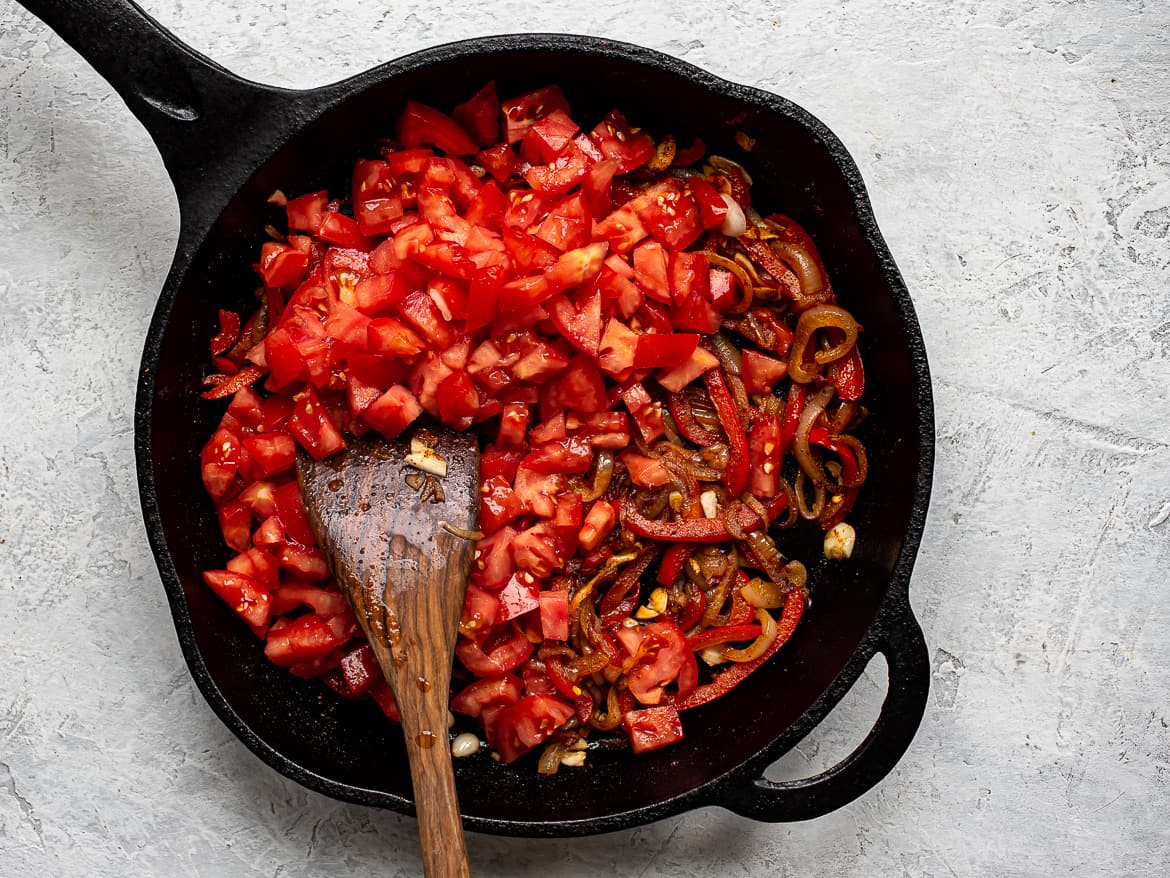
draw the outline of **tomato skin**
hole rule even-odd
[[[470,155],[477,152],[478,146],[468,133],[453,119],[440,111],[419,102],[411,100],[407,102],[398,122],[397,132],[399,141],[409,149],[429,144],[450,155]]]
[[[286,215],[289,228],[308,232],[316,233],[323,219],[325,207],[328,201],[328,191],[322,190],[303,195],[288,202],[286,206]]]
[[[523,694],[522,684],[514,673],[508,673],[476,680],[458,692],[450,701],[451,710],[473,717],[480,717],[486,708],[493,706],[505,706],[516,703]]]
[[[558,109],[566,114],[570,113],[569,105],[559,87],[551,85],[500,103],[505,122],[505,139],[510,145],[519,142],[537,120]]]
[[[456,122],[482,146],[489,147],[496,143],[499,137],[499,123],[500,107],[494,81],[490,81],[467,101],[456,106],[452,114]]]
[[[683,736],[683,728],[679,714],[673,706],[666,705],[627,712],[621,720],[634,753],[643,753],[664,747],[682,740]]]

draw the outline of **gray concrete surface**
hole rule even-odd
[[[726,77],[776,91],[812,110],[839,134],[861,165],[879,221],[917,303],[936,379],[938,459],[934,500],[912,591],[934,662],[933,694],[920,732],[908,755],[878,788],[839,812],[805,824],[768,826],[707,809],[611,836],[569,841],[470,838],[478,876],[1133,875],[1161,873],[1169,857],[1170,739],[1168,720],[1170,509],[1170,306],[1170,48],[1170,9],[1158,2],[936,2],[905,0],[695,3],[650,8],[607,0],[533,7],[511,0],[470,5],[333,0],[329,12],[282,0],[147,0],[146,8],[185,40],[246,77],[302,88],[336,79],[402,53],[464,36],[523,30],[579,31],[622,38],[672,53]],[[329,800],[288,782],[257,761],[216,719],[194,688],[182,661],[140,519],[132,460],[132,395],[142,339],[177,236],[177,206],[157,153],[124,105],[84,62],[12,0],[0,0],[0,657],[0,875],[227,876],[417,875],[414,821]],[[859,740],[881,701],[885,670],[873,666],[836,713],[772,773],[797,777],[834,763]]]

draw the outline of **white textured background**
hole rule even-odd
[[[599,839],[527,841],[471,836],[470,851],[479,876],[998,875],[1160,873],[1169,859],[1170,473],[1170,240],[1170,9],[1161,2],[926,2],[922,0],[688,3],[660,12],[613,0],[550,4],[333,1],[329,15],[287,0],[149,0],[147,9],[190,44],[246,77],[299,88],[322,84],[415,49],[473,35],[528,30],[586,32],[640,43],[793,99],[826,121],[853,153],[869,186],[878,220],[916,301],[935,377],[939,445],[933,505],[911,593],[934,659],[932,699],[913,748],[881,786],[847,808],[811,823],[767,826],[708,809]],[[158,154],[124,105],[84,62],[12,0],[0,0],[0,715],[0,875],[404,876],[418,873],[414,821],[310,794],[261,765],[214,717],[187,676],[140,519],[132,457],[132,401],[141,343],[177,237],[177,206]],[[880,702],[885,670],[875,667],[829,720],[773,773],[793,778],[833,763],[858,741]]]

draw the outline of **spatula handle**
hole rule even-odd
[[[435,697],[436,693],[412,692],[413,684],[399,685],[398,703],[409,756],[425,874],[429,878],[450,878],[471,876],[455,786],[447,728],[447,710],[444,697]]]

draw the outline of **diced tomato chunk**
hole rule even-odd
[[[627,712],[622,719],[622,723],[631,743],[631,749],[636,753],[648,752],[675,743],[683,738],[683,730],[680,717],[675,707],[667,705]]]

